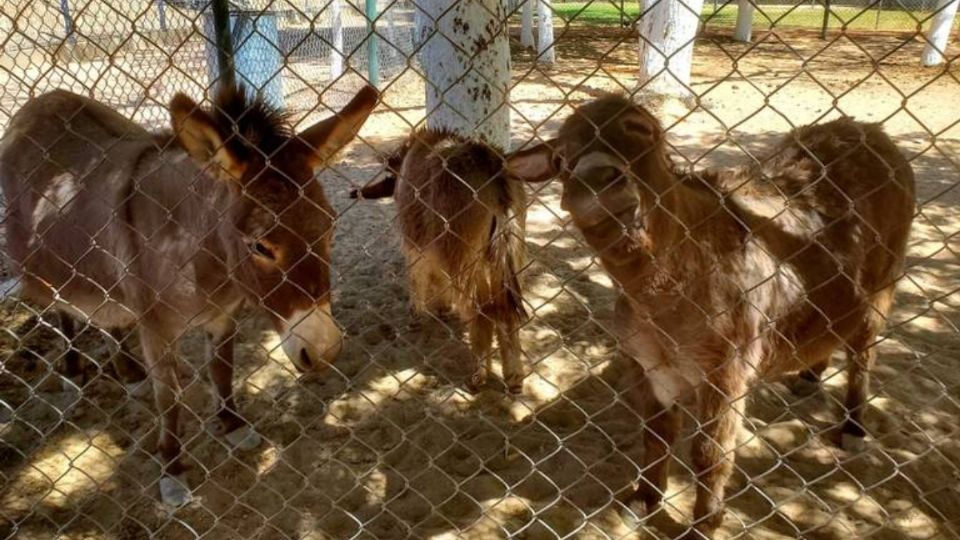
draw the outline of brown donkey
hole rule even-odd
[[[474,391],[486,381],[494,332],[499,343],[504,378],[509,392],[522,392],[524,375],[518,329],[526,317],[518,275],[524,256],[525,195],[522,184],[511,180],[509,168],[510,157],[485,144],[442,131],[420,130],[413,133],[386,163],[393,173],[380,182],[358,191],[363,198],[396,197],[397,222],[401,232],[415,308],[418,312],[450,309],[467,325],[473,354],[477,364],[468,384]]]
[[[668,476],[669,450],[680,430],[679,402],[686,396],[695,397],[698,429],[692,450],[698,488],[691,537],[711,536],[721,522],[725,485],[732,473],[736,438],[748,391],[758,379],[824,365],[837,347],[847,350],[848,391],[841,443],[852,450],[862,445],[865,432],[862,420],[877,337],[883,329],[904,264],[906,244],[914,210],[914,176],[908,162],[878,126],[845,119],[795,130],[755,167],[684,174],[674,169],[666,155],[663,128],[649,112],[621,96],[608,96],[582,106],[562,125],[558,140],[527,151],[527,162],[514,164],[516,173],[538,181],[551,170],[563,179],[562,204],[622,291],[616,305],[616,330],[625,353],[643,366],[645,395],[637,396],[643,401],[645,453],[641,483],[632,500],[648,514],[660,505]]]
[[[282,335],[284,351],[299,370],[318,370],[334,360],[341,347],[341,335],[330,309],[330,255],[334,214],[314,173],[356,134],[379,99],[375,89],[363,88],[340,114],[295,134],[282,113],[230,85],[220,91],[211,110],[203,110],[181,93],[170,102],[173,134],[152,134],[98,102],[59,90],[34,98],[14,115],[0,147],[0,181],[8,199],[7,246],[20,274],[23,297],[106,329],[138,325],[143,353],[162,423],[158,448],[165,465],[159,488],[164,502],[177,506],[190,500],[190,491],[178,476],[183,470],[178,424],[177,340],[190,328],[201,327],[209,333],[213,347],[209,370],[220,399],[218,430],[234,446],[252,447],[260,438],[238,414],[232,395],[234,313],[246,301],[265,309]]]
[[[110,340],[116,343],[117,348],[111,359],[112,367],[117,378],[131,397],[144,398],[148,396],[150,391],[145,370],[138,358],[131,348],[131,334],[129,329],[114,328],[109,330]],[[62,356],[63,365],[61,381],[62,388],[67,391],[79,391],[85,386],[87,373],[83,366],[84,360],[82,353],[72,345],[77,334],[76,326],[78,322],[65,313],[60,312],[58,320],[59,332],[64,337],[66,349]]]

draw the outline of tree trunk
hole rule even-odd
[[[738,14],[736,26],[734,31],[733,38],[736,41],[750,43],[752,36],[752,23],[754,11],[754,6],[751,0],[739,0],[738,5]]]
[[[922,65],[927,66],[936,66],[943,62],[949,38],[960,0],[940,0],[937,5],[937,12],[926,35],[926,42],[922,56]]]
[[[684,98],[688,98],[693,94],[686,88],[689,84],[694,46],[703,0],[659,0],[638,23],[640,58],[640,68],[639,83],[645,91]]]
[[[551,5],[551,0],[537,0],[538,34],[538,63],[545,66],[552,66],[556,61],[556,56],[554,44],[553,13]]]
[[[478,138],[508,151],[510,136],[510,122],[508,92],[510,76],[510,61],[505,10],[500,0],[426,0],[419,3],[425,10],[425,22],[436,30],[428,38],[422,50],[423,67],[427,79],[426,90],[427,126],[433,129],[448,129],[472,138]]]
[[[522,47],[531,49],[535,48],[535,44],[533,32],[533,17],[535,0],[523,0],[522,11],[521,42]]]
[[[331,78],[335,79],[341,76],[343,72],[343,38],[342,15],[342,0],[331,0],[330,6],[331,28],[331,41],[332,45],[330,57],[330,62]]]

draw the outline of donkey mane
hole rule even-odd
[[[408,140],[416,141],[431,146],[440,141],[449,141],[456,144],[481,144],[501,153],[505,151],[495,144],[484,141],[476,137],[470,137],[446,127],[435,128],[425,127],[421,127],[409,136]]]
[[[290,121],[290,114],[266,102],[262,96],[248,91],[242,84],[231,84],[220,87],[214,100],[211,115],[224,136],[227,145],[241,160],[253,157],[252,154],[271,155],[281,148],[294,134]]]
[[[262,95],[250,92],[243,84],[233,84],[219,86],[209,112],[228,148],[239,160],[245,160],[260,156],[270,156],[280,149],[294,136],[295,132],[290,122],[291,114],[266,102]],[[176,133],[168,128],[153,132],[152,137],[159,147],[180,147],[181,145]]]
[[[395,171],[407,153],[415,146],[422,146],[430,149],[431,153],[437,153],[441,148],[437,147],[441,143],[448,146],[461,146],[475,154],[482,160],[488,159],[491,153],[495,153],[501,156],[505,155],[505,151],[497,145],[483,141],[478,138],[470,137],[444,127],[440,128],[420,127],[403,140],[402,144],[386,156],[385,163]]]

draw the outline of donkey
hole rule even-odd
[[[132,335],[129,329],[112,328],[108,332],[111,340],[117,344],[117,349],[111,358],[111,362],[115,375],[130,396],[140,398],[145,398],[149,392],[149,385],[145,384],[147,377],[146,371],[131,347]],[[76,327],[78,322],[65,313],[60,311],[58,319],[59,330],[65,341],[66,349],[62,356],[63,362],[61,384],[62,388],[67,391],[76,391],[82,389],[86,382],[86,372],[83,367],[82,356],[79,350],[74,347],[74,340],[77,334]]]
[[[393,172],[379,182],[351,192],[350,197],[379,198],[395,195],[398,226],[403,237],[403,250],[407,261],[414,306],[417,312],[451,310],[468,328],[471,348],[476,364],[467,386],[475,392],[487,380],[493,336],[497,335],[505,383],[509,392],[521,393],[524,377],[518,328],[527,319],[518,273],[523,263],[526,204],[523,185],[511,179],[510,156],[488,145],[446,131],[423,129],[414,132],[387,160],[387,169]]]
[[[647,515],[658,509],[667,482],[669,453],[682,423],[678,406],[684,396],[695,397],[699,430],[691,448],[698,489],[690,538],[711,537],[722,520],[725,485],[732,472],[736,438],[748,390],[760,379],[809,368],[808,377],[823,368],[836,348],[846,349],[848,381],[845,419],[840,434],[842,447],[858,450],[866,434],[863,419],[870,370],[876,359],[875,343],[891,309],[896,283],[903,273],[907,239],[914,212],[914,175],[908,162],[879,126],[845,119],[795,129],[758,164],[738,169],[680,173],[666,156],[663,128],[651,113],[622,96],[606,96],[579,107],[562,125],[557,140],[529,150],[525,162],[515,164],[516,175],[536,180],[557,173],[563,180],[562,204],[621,291],[615,307],[616,331],[623,351],[642,366],[644,395],[637,396],[644,416],[644,453],[642,479],[629,504]]]
[[[137,327],[161,422],[158,449],[164,465],[160,486],[162,501],[175,507],[190,501],[181,455],[176,341],[189,329],[199,327],[208,333],[213,345],[209,373],[220,399],[215,431],[239,449],[259,445],[259,437],[238,414],[232,395],[234,315],[245,301],[265,309],[281,336],[284,351],[299,371],[321,370],[338,356],[343,339],[330,309],[330,258],[334,213],[314,175],[356,134],[379,100],[372,87],[363,88],[339,114],[296,134],[282,112],[247,94],[243,87],[228,84],[220,89],[210,110],[202,109],[188,97],[178,93],[169,104],[173,133],[152,134],[100,103],[62,90],[32,98],[13,117],[0,147],[0,180],[8,198],[7,245],[21,278],[22,297],[64,312],[102,328]]]

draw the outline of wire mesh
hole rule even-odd
[[[19,264],[4,257],[0,292],[0,538],[678,538],[702,524],[697,494],[709,480],[696,456],[705,434],[715,427],[700,411],[712,378],[674,409],[685,425],[667,457],[674,466],[649,517],[628,501],[652,466],[649,438],[662,413],[651,416],[645,402],[670,390],[671,379],[648,374],[651,387],[625,352],[621,312],[615,312],[623,281],[604,268],[600,251],[571,216],[570,192],[561,180],[524,186],[526,258],[518,270],[527,320],[518,329],[524,367],[522,389],[511,394],[498,355],[485,385],[473,389],[475,324],[461,314],[411,308],[431,300],[409,281],[422,260],[412,256],[399,202],[355,200],[350,193],[430,160],[398,168],[386,161],[416,129],[431,125],[428,92],[445,101],[425,52],[433,39],[470,46],[436,22],[457,4],[423,0],[376,0],[372,22],[367,4],[343,0],[288,0],[231,4],[254,23],[278,67],[266,69],[265,84],[280,84],[279,101],[298,133],[344,109],[371,76],[370,52],[375,50],[380,101],[352,144],[317,171],[324,195],[310,201],[316,212],[285,224],[295,244],[317,215],[332,216],[329,295],[344,343],[336,361],[320,374],[302,374],[285,352],[283,326],[271,294],[248,290],[245,307],[221,306],[228,323],[184,323],[191,331],[175,336],[175,379],[181,408],[178,438],[193,500],[178,509],[161,502],[164,473],[161,425],[150,387],[158,372],[141,342],[147,316],[110,331],[97,326],[103,305],[80,317],[60,317],[62,304],[38,303],[23,292]],[[791,129],[844,117],[879,123],[908,160],[916,176],[915,207],[903,274],[885,327],[871,347],[878,356],[860,422],[868,435],[862,448],[842,445],[849,363],[840,349],[816,382],[789,374],[759,377],[736,396],[721,392],[724,410],[734,411],[736,438],[717,465],[732,464],[716,538],[833,537],[950,538],[960,536],[960,357],[956,207],[960,149],[956,21],[950,20],[943,64],[925,68],[921,63],[935,17],[951,8],[950,1],[553,2],[553,43],[545,48],[536,8],[531,16],[533,44],[522,42],[524,1],[479,2],[509,42],[509,64],[481,67],[488,43],[476,44],[469,57],[481,79],[506,74],[508,101],[482,114],[472,101],[445,104],[480,124],[508,111],[509,143],[514,150],[551,140],[576,107],[611,92],[626,92],[662,122],[671,164],[682,173],[706,168],[744,165],[757,170]],[[216,96],[211,7],[206,1],[9,1],[0,6],[0,176],[12,183],[7,163],[21,158],[10,151],[23,134],[9,127],[17,113],[35,97],[60,88],[97,101],[151,131],[170,130],[172,98],[180,92],[209,109]],[[177,192],[153,191],[149,171],[130,175],[132,191],[117,206],[103,229],[137,218],[120,211],[129,200],[157,200],[181,231],[177,250],[199,245],[208,256],[208,237],[176,221],[187,203],[219,215],[207,232],[233,218],[234,207],[198,203],[212,174],[169,175]],[[90,140],[89,126],[63,119],[62,138],[85,137],[90,162],[59,163],[61,137],[25,146],[38,154],[24,179],[38,180],[43,170],[60,167],[83,184],[113,181],[97,172],[124,166],[126,142]],[[2,235],[6,255],[14,207],[40,221],[66,214],[80,197],[68,184],[30,197],[3,193]],[[643,26],[662,4],[695,19],[696,41],[680,36],[668,51]],[[297,181],[290,168],[300,162],[255,145],[258,133],[225,129],[221,148],[253,144],[252,154],[274,160],[263,176]],[[282,246],[260,240],[241,226],[218,228],[251,254],[231,261],[225,279],[250,271],[242,261],[274,256]],[[230,384],[242,421],[210,384],[223,380],[221,347],[211,360],[208,333],[232,348],[235,365]],[[428,208],[449,230],[465,212],[491,209],[483,188],[472,188],[462,206]],[[756,268],[758,288],[788,277],[800,261]],[[247,426],[263,440],[259,444],[225,438],[216,421]],[[454,154],[441,159],[446,175],[462,179],[481,173],[488,162],[459,168]],[[182,255],[164,252],[159,263],[172,278],[196,282],[196,266],[162,266]],[[732,38],[739,10],[753,6],[752,37],[747,43]],[[290,272],[269,293],[288,287],[313,296],[309,278]],[[720,263],[689,267],[689,273],[715,285],[725,271]],[[806,194],[800,189],[774,217],[800,219]],[[458,276],[434,277],[425,290],[441,300]],[[642,54],[663,56],[661,67],[641,81]],[[137,277],[130,254],[114,254],[122,277]],[[258,199],[268,219],[280,220],[286,209]],[[67,262],[69,279],[87,279],[85,267]],[[662,83],[680,97],[664,97],[651,91]],[[711,321],[731,316],[698,305]],[[681,51],[692,49],[688,78]],[[679,236],[697,238],[688,220]]]

